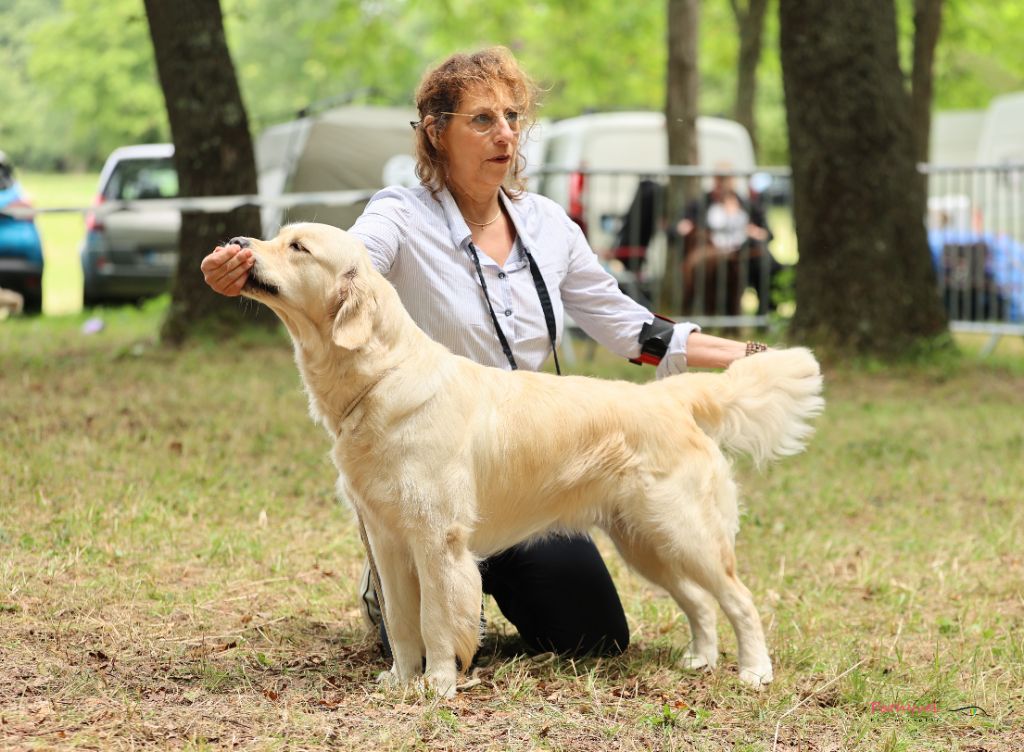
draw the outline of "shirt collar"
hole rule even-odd
[[[454,246],[461,249],[467,249],[472,236],[470,230],[449,189],[445,185],[439,193],[439,198],[451,235]],[[499,191],[499,199],[510,217],[521,245],[527,248],[532,248],[534,244],[525,229],[525,219],[520,215],[518,203],[513,201],[502,187]]]
[[[449,228],[454,246],[461,249],[466,248],[471,238],[471,232],[447,186],[444,186],[439,193],[438,196],[445,218]]]

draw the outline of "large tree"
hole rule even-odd
[[[893,0],[780,0],[780,41],[794,188],[794,215],[800,250],[796,281],[797,309],[792,324],[795,338],[847,353],[894,358],[924,340],[944,334],[947,325],[939,300],[924,226],[925,196],[917,176],[909,97],[904,90],[898,55],[897,28]]]
[[[697,128],[699,84],[698,49],[700,8],[699,0],[668,0],[667,7],[667,62],[665,108],[668,149],[668,164],[673,165],[698,165]],[[669,219],[678,216],[686,200],[697,197],[700,182],[694,178],[672,178],[669,185],[666,214]],[[658,305],[662,310],[677,312],[682,306],[679,274],[667,274]],[[682,243],[669,243],[666,269],[680,269],[682,261]]]
[[[911,74],[911,119],[915,141],[915,157],[921,164],[929,161],[931,115],[933,99],[933,77],[935,52],[940,35],[943,0],[914,0],[913,23],[913,58]]]
[[[761,58],[764,21],[769,0],[730,0],[739,33],[739,45],[734,112],[735,119],[746,127],[751,137],[756,155],[759,143],[756,116],[757,69]]]
[[[256,194],[257,180],[253,146],[245,109],[226,42],[219,0],[144,0],[154,51],[175,148],[175,160],[182,197]],[[183,212],[178,269],[172,291],[172,304],[163,328],[163,337],[173,343],[181,342],[196,328],[235,329],[244,322],[261,321],[273,326],[276,320],[271,316],[256,317],[251,306],[243,308],[238,302],[215,294],[203,282],[199,261],[215,246],[236,235],[259,236],[261,232],[258,208],[247,207],[224,213]]]

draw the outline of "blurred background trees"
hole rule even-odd
[[[424,67],[452,51],[494,42],[508,44],[547,91],[542,115],[555,119],[597,109],[664,108],[667,22],[665,3],[625,3],[615,0],[512,0],[500,4],[453,0],[336,0],[222,0],[225,27],[253,132],[291,117],[312,103],[348,100],[407,105]],[[0,120],[0,143],[25,169],[96,168],[116,145],[168,139],[170,132],[157,79],[142,0],[0,0],[0,88],[5,94],[4,116]],[[1024,87],[1024,56],[1018,54],[1024,7],[1018,0],[947,0],[935,62],[935,107],[977,107],[998,93]],[[700,3],[700,114],[746,117],[749,72],[753,40],[741,56],[740,21],[746,21],[744,37],[749,39],[761,0],[716,0]],[[757,67],[754,113],[759,160],[765,164],[788,164],[776,3],[768,2],[764,17],[761,55]],[[911,70],[914,0],[897,0],[903,69]]]
[[[257,193],[257,175],[252,138],[233,63],[224,32],[220,0],[144,0],[148,25],[175,149],[174,160],[182,196],[194,197],[228,195],[253,195]],[[197,273],[202,259],[210,250],[235,236],[262,237],[258,206],[247,206],[227,212],[181,212],[178,270],[172,288],[172,306],[162,326],[164,340],[180,344],[197,328],[215,324],[228,331],[248,322],[237,302],[211,292]],[[273,317],[265,316],[260,319],[265,326],[277,326]]]
[[[623,3],[619,0],[511,0],[497,5],[469,0],[137,0],[0,0],[0,83],[6,96],[0,143],[26,169],[96,168],[114,147],[127,143],[170,140],[173,132],[184,196],[255,192],[249,135],[303,113],[347,102],[408,105],[422,71],[449,53],[496,43],[509,45],[545,91],[540,117],[556,119],[594,110],[667,110],[672,163],[692,163],[693,122],[698,114],[734,117],[749,127],[761,164],[792,164],[801,262],[797,270],[795,337],[853,352],[891,355],[945,330],[923,228],[924,192],[914,165],[926,155],[931,108],[982,108],[996,94],[1024,87],[1024,58],[1018,52],[1024,9],[1019,0],[994,0],[983,4],[962,0],[726,0]],[[199,255],[232,234],[258,234],[251,218],[222,217],[188,233],[187,251],[165,334],[183,337],[194,315],[217,308],[194,271]],[[204,25],[188,25],[189,9],[214,12],[224,25],[215,50],[198,45]]]

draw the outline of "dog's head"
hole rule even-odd
[[[285,226],[274,239],[266,241],[244,238],[233,240],[252,249],[255,261],[241,294],[267,305],[279,316],[299,343],[306,345],[323,343],[328,335],[336,346],[350,350],[360,349],[368,343],[372,334],[376,309],[372,278],[375,274],[364,246],[357,238],[333,226],[314,223],[299,223]]]

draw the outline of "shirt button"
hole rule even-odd
[[[506,273],[502,271],[500,273],[499,271],[498,277],[499,279],[503,279],[506,278]]]
[[[507,317],[508,317],[512,315],[512,311],[511,309],[507,309],[504,311],[504,315]]]

